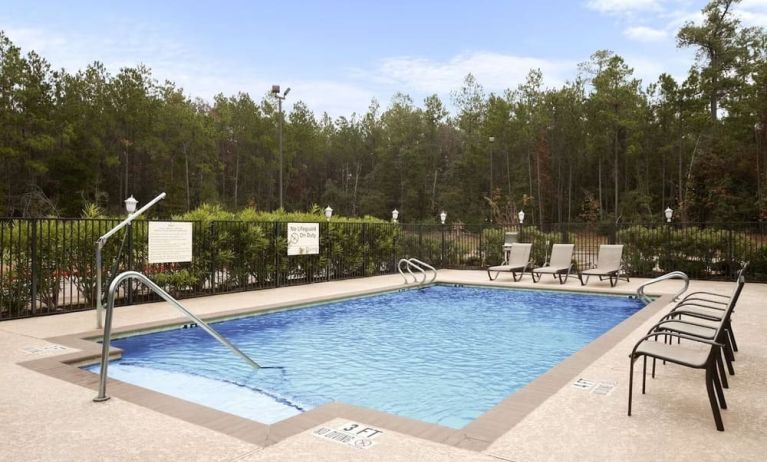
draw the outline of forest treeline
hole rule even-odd
[[[368,112],[332,119],[326,114],[317,117],[303,102],[294,102],[284,116],[285,210],[309,210],[313,204],[330,205],[342,215],[388,217],[396,207],[403,222],[429,222],[445,209],[451,220],[513,222],[519,209],[525,209],[528,223],[572,221],[658,222],[667,206],[685,221],[755,221],[767,219],[764,170],[767,145],[767,35],[763,28],[744,27],[732,12],[737,0],[713,0],[704,9],[704,22],[686,24],[677,32],[677,46],[693,48],[697,53],[684,82],[662,73],[655,82],[641,82],[621,56],[601,49],[578,68],[577,77],[559,88],[544,88],[542,72],[531,69],[525,82],[500,94],[488,93],[471,74],[452,94],[453,114],[436,94],[417,104],[406,94],[396,94],[387,108],[372,100]],[[146,66],[124,68],[113,76],[98,61],[75,73],[57,70],[34,51],[24,52],[0,31],[0,216],[77,216],[91,203],[118,214],[122,199],[132,194],[144,203],[162,190],[169,194],[161,210],[168,215],[187,211],[205,203],[216,203],[230,209],[249,207],[270,211],[278,207],[278,100],[266,93],[259,102],[247,93],[215,97],[212,102],[191,98],[171,82],[157,82]]]

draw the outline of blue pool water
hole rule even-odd
[[[340,401],[456,428],[465,425],[644,306],[641,302],[624,297],[540,291],[435,286],[423,289],[404,291],[215,323],[214,328],[261,364],[282,368],[254,370],[199,328],[181,329],[133,336],[112,341],[124,351],[122,359],[110,363],[109,376],[268,423],[329,402]]]

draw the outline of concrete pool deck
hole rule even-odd
[[[74,384],[19,364],[43,364],[49,359],[78,351],[80,344],[59,342],[55,339],[94,331],[96,314],[92,311],[0,323],[0,429],[6,440],[0,451],[0,460],[310,460],[635,460],[659,457],[705,460],[762,460],[767,447],[767,393],[767,347],[764,343],[767,330],[767,314],[762,305],[767,296],[767,285],[747,283],[733,319],[740,349],[727,393],[728,410],[722,412],[726,432],[716,432],[706,396],[702,371],[668,365],[659,367],[658,378],[648,381],[648,395],[635,394],[633,417],[626,417],[628,354],[635,341],[669,308],[654,313],[585,364],[571,368],[564,384],[553,388],[549,396],[506,431],[489,440],[475,444],[468,438],[462,448],[453,441],[438,442],[439,436],[426,427],[418,438],[412,428],[387,427],[388,419],[351,407],[313,414],[311,427],[302,431],[274,425],[272,441],[256,439],[245,422],[236,430],[216,431],[217,419],[196,424],[182,417],[182,411],[132,402],[128,388],[126,399],[116,396],[104,404],[93,403],[95,376]],[[335,298],[361,292],[403,287],[400,275],[393,275],[207,297],[182,301],[192,311],[202,316],[315,301],[319,298]],[[583,290],[574,278],[562,287],[548,277],[534,286],[528,277],[515,284],[508,275],[490,283],[484,271],[441,270],[437,282],[552,289]],[[179,313],[168,305],[159,303],[119,308],[115,311],[115,328],[128,329],[176,320]],[[349,420],[383,431],[369,449],[356,449],[311,434],[317,427],[343,427]],[[631,294],[644,280],[621,281],[615,289],[593,279],[586,290]],[[706,290],[729,294],[734,283],[693,281],[689,290]],[[668,281],[656,285],[649,293],[674,293],[682,282]],[[572,386],[580,378],[587,388]]]

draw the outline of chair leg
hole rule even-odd
[[[578,277],[582,286],[586,285],[586,284],[583,279],[583,277],[581,273],[580,274],[579,272]],[[587,278],[586,281],[588,281],[588,276],[585,278]]]
[[[729,339],[726,339],[724,343],[723,357],[727,365],[728,371],[730,375],[735,375],[734,367],[732,363],[734,360],[734,355],[730,346]]]
[[[611,274],[610,279],[610,281],[611,287],[615,287],[618,281],[617,274],[614,278]]]
[[[642,375],[643,373],[642,386],[642,394],[645,394],[646,386],[646,377],[647,361],[647,357],[643,355],[643,368]]]
[[[632,404],[633,381],[633,374],[635,358],[631,357],[630,360],[630,372],[629,385],[628,408],[628,416],[631,416]]]
[[[722,384],[720,381],[720,377],[721,377],[715,369],[713,373],[714,385],[715,390],[717,395],[719,406],[722,409],[727,409],[727,406],[723,390]]]
[[[720,431],[724,431],[724,429],[718,404],[714,389],[714,381],[713,374],[716,373],[714,368],[709,365],[706,369],[706,386],[709,399],[717,430]]]
[[[733,351],[738,353],[738,348],[732,328],[731,324],[728,320],[727,326],[725,326],[725,328],[727,332],[731,342]]]
[[[488,276],[490,281],[496,280],[498,277],[500,273],[501,272],[496,272],[496,275],[494,279],[491,275],[491,273],[489,269],[487,270]]]
[[[721,384],[723,388],[729,388],[728,381],[725,371],[721,352],[716,355],[716,363],[718,371],[718,377],[720,378]]]

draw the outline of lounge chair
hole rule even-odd
[[[596,267],[581,271],[578,275],[581,285],[586,285],[590,276],[598,276],[601,282],[605,277],[609,279],[611,287],[615,286],[622,273],[622,257],[623,245],[600,245],[598,254]],[[628,282],[629,278],[625,274],[622,278]],[[586,277],[585,282],[582,276]]]
[[[705,380],[708,395],[717,430],[724,431],[721,415],[719,408],[727,409],[720,377],[722,372],[721,353],[726,326],[743,285],[739,285],[723,313],[721,321],[717,323],[713,333],[708,333],[703,337],[698,337],[679,332],[681,328],[694,327],[696,324],[673,320],[662,321],[654,326],[647,335],[640,339],[635,345],[630,355],[630,373],[628,407],[628,415],[631,416],[633,384],[633,375],[634,363],[639,357],[643,357],[643,370],[642,393],[645,394],[647,358],[659,359],[688,367],[705,370]],[[684,339],[697,346],[692,348],[687,343],[683,345],[673,343],[674,339],[680,340]],[[671,337],[672,343],[658,341],[658,336]],[[671,329],[672,323],[677,323],[677,329]],[[680,327],[685,323],[687,327]]]
[[[734,375],[734,369],[732,363],[734,359],[734,335],[732,334],[731,317],[744,286],[745,280],[741,270],[737,283],[726,307],[720,311],[716,311],[712,313],[705,310],[695,310],[696,307],[688,303],[681,303],[675,306],[655,327],[655,331],[673,331],[683,334],[715,341],[723,345],[722,353],[730,375]],[[719,360],[720,375],[723,387],[728,388],[727,379],[723,367],[723,363]],[[715,338],[716,330],[722,322],[723,328],[720,338]],[[729,308],[729,316],[725,321],[724,316]],[[653,378],[655,374],[655,363],[653,363]]]
[[[500,272],[511,272],[515,282],[521,280],[526,270],[533,267],[530,258],[532,244],[528,243],[513,243],[508,253],[508,260],[504,261],[502,265],[489,267],[487,270],[489,279],[492,281],[498,278]],[[495,277],[491,276],[491,271],[496,272]],[[519,278],[517,278],[517,272],[520,272]]]
[[[739,271],[737,275],[736,286],[732,295],[723,295],[710,292],[694,292],[685,297],[674,307],[669,315],[671,317],[677,317],[670,314],[677,313],[679,317],[686,315],[696,317],[702,321],[698,321],[708,325],[719,322],[722,320],[728,304],[732,302],[733,298],[742,291],[745,281],[744,275],[749,263],[747,261]],[[725,326],[728,342],[726,345],[730,350],[730,357],[733,357],[732,352],[737,352],[738,349],[730,319]],[[731,363],[727,362],[731,372],[732,372]]]
[[[679,304],[686,302],[695,302],[709,305],[713,305],[719,309],[723,310],[729,302],[731,295],[724,295],[712,292],[704,291],[696,291],[688,294],[680,300]],[[745,272],[749,265],[748,261],[742,263],[742,265],[736,276],[736,284]]]
[[[559,277],[560,284],[563,284],[569,276],[572,269],[572,259],[574,248],[574,244],[553,244],[551,253],[548,264],[542,267],[534,268],[531,272],[532,277],[534,282],[538,282],[543,274],[551,274],[555,277]]]

